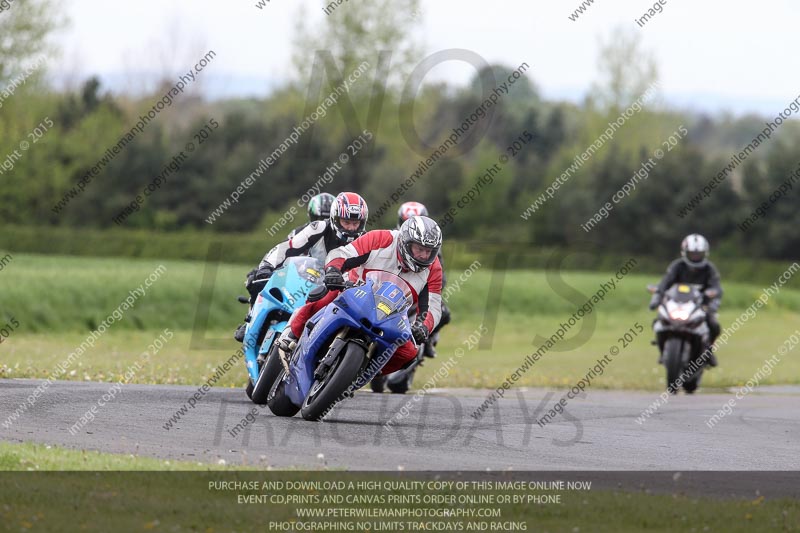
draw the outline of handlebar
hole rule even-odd
[[[327,286],[326,284],[326,287],[330,289],[344,290],[352,288],[360,285],[360,283],[355,283],[351,281],[347,280],[342,284],[340,286],[339,284]]]
[[[708,288],[700,292],[708,299],[712,300],[716,298],[720,295],[720,291],[715,288]],[[650,294],[654,294],[657,292],[658,286],[654,284],[647,284],[646,289]],[[694,284],[695,287],[699,288],[701,286]]]

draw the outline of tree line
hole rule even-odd
[[[173,233],[190,229],[217,233],[244,232],[264,235],[265,245],[280,238],[266,233],[336,162],[340,168],[322,191],[357,190],[380,217],[376,225],[394,226],[396,208],[405,200],[425,202],[435,219],[458,210],[444,229],[447,238],[579,249],[589,243],[609,251],[661,256],[674,254],[682,235],[697,231],[709,237],[715,254],[776,259],[797,258],[798,243],[795,175],[800,167],[799,127],[790,119],[709,191],[703,190],[760,131],[771,117],[697,114],[667,107],[657,99],[645,104],[575,168],[575,164],[657,76],[645,67],[632,74],[608,67],[616,78],[601,82],[579,103],[545,99],[537,87],[535,68],[527,71],[482,115],[457,146],[431,161],[429,152],[447,142],[519,66],[479,64],[471,82],[462,88],[443,83],[411,84],[415,72],[435,54],[401,54],[411,20],[389,21],[361,33],[372,41],[355,46],[341,36],[360,21],[358,10],[377,10],[385,1],[375,0],[343,9],[326,31],[297,45],[305,51],[296,78],[263,97],[209,101],[198,92],[188,92],[163,111],[60,211],[52,209],[97,163],[109,143],[133,127],[143,111],[152,107],[169,82],[144,95],[115,94],[103,89],[99,78],[90,78],[74,91],[55,91],[34,75],[4,100],[0,122],[0,163],[18,151],[0,177],[0,224],[104,229],[121,225],[113,220],[124,212],[124,227]],[[347,75],[366,60],[371,68],[265,170],[258,173],[259,162],[274,151]],[[0,59],[0,92],[31,62]],[[611,66],[630,57],[630,42],[602,48],[600,61]],[[205,220],[253,173],[253,182],[212,225]],[[366,147],[351,155],[348,148],[366,129],[372,136]],[[155,191],[143,192],[177,160],[181,163]],[[584,226],[609,201],[614,207],[587,232]],[[425,172],[393,200],[392,193],[418,171],[424,161]],[[509,159],[487,184],[481,179],[505,154]],[[480,180],[479,194],[458,206]],[[393,8],[384,17],[403,17],[401,9]],[[700,193],[703,199],[694,209],[685,209]],[[629,190],[617,204],[613,200],[627,184]],[[52,127],[35,132],[45,119]],[[42,51],[31,45],[29,57]],[[539,200],[535,213],[528,208]]]

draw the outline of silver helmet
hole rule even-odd
[[[699,234],[691,234],[684,238],[681,244],[681,256],[688,266],[695,268],[699,268],[704,267],[707,263],[707,258],[709,254],[709,244],[706,238]]]
[[[411,216],[400,227],[397,245],[397,253],[401,266],[406,270],[417,272],[421,271],[433,264],[442,245],[442,233],[437,223],[429,217],[423,216]]]

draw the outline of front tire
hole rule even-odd
[[[286,383],[284,379],[285,375],[285,369],[281,369],[273,386],[266,403],[273,414],[284,417],[293,417],[301,408],[292,403],[285,391],[285,387]]]
[[[678,387],[674,385],[681,373],[682,365],[682,348],[683,344],[680,338],[673,337],[666,340],[664,346],[663,358],[667,373],[667,389],[673,394],[677,394]]]
[[[266,404],[271,390],[283,367],[278,350],[277,345],[273,343],[273,345],[267,355],[266,362],[262,366],[257,380],[249,397],[255,404],[262,405]]]
[[[683,387],[687,394],[691,394],[695,392],[699,386],[701,381],[703,372],[703,368],[701,367],[687,380],[683,383]]]
[[[248,398],[252,400],[253,391],[254,389],[254,385],[252,380],[253,379],[248,377],[248,384],[246,387],[245,391]]]
[[[305,400],[301,410],[301,415],[304,419],[312,421],[320,420],[339,399],[355,380],[362,368],[366,355],[365,348],[361,345],[354,342],[348,342],[344,355],[340,357],[334,367],[329,370],[322,380],[315,380],[308,395]]]

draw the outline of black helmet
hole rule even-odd
[[[329,218],[331,207],[336,198],[330,193],[321,193],[311,198],[308,205],[308,211],[309,221],[325,220],[325,219]]]
[[[403,203],[398,210],[398,218],[397,229],[399,229],[404,222],[411,216],[429,216],[427,208],[421,203],[412,201]]]
[[[404,270],[418,272],[432,265],[436,259],[442,244],[442,233],[437,223],[433,220],[425,216],[412,216],[401,225],[397,243],[397,255],[401,266]],[[417,256],[413,253],[417,251]]]

